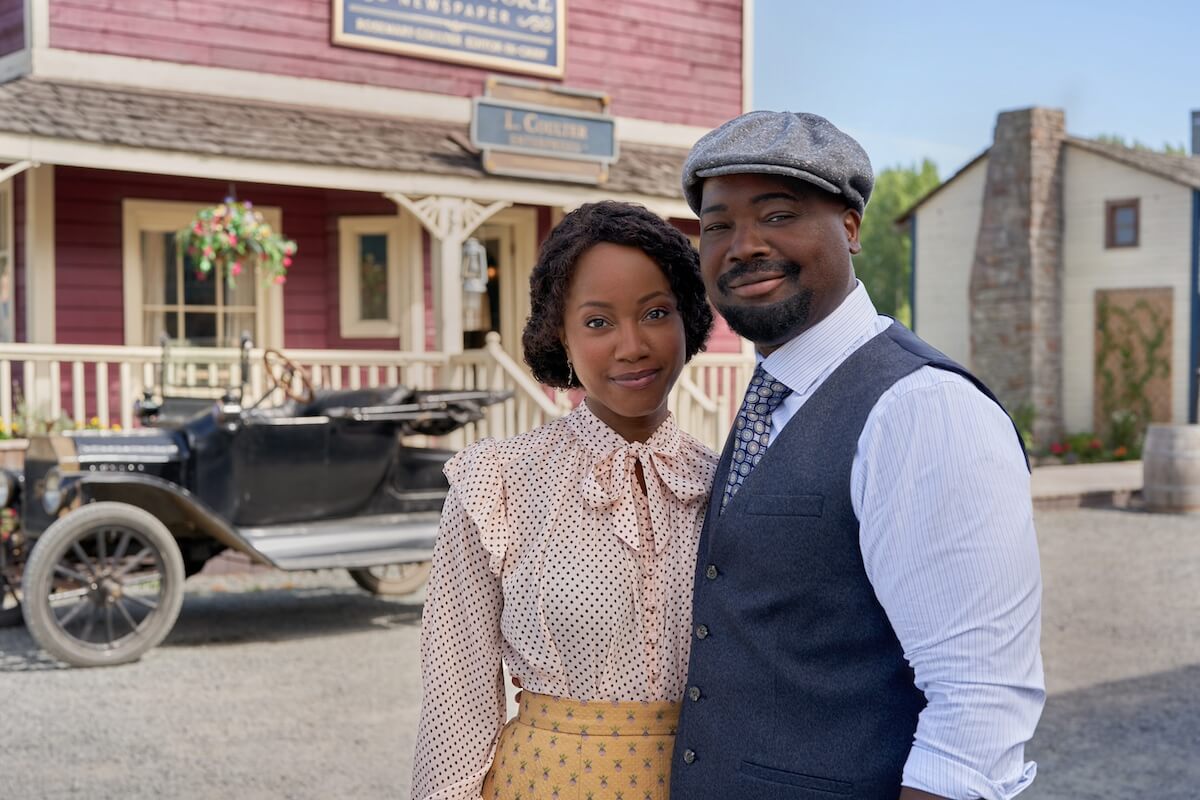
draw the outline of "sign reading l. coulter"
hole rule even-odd
[[[565,39],[565,0],[333,0],[334,23],[333,40],[335,44],[409,54],[427,58],[471,64],[536,75],[559,77],[563,74]]]
[[[478,148],[568,159],[608,163],[617,159],[617,149],[614,120],[610,116],[555,109],[479,96],[476,100],[471,129],[472,143]]]

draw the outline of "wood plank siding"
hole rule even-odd
[[[57,342],[81,344],[123,344],[122,200],[130,199],[209,203],[219,202],[229,189],[226,182],[61,167],[56,171],[57,309]],[[338,321],[337,222],[338,216],[395,214],[396,208],[390,201],[370,194],[238,183],[237,193],[261,206],[281,208],[284,233],[297,241],[299,250],[284,290],[284,346],[293,348],[392,349],[397,345],[394,339],[341,339]]]
[[[25,9],[25,0],[0,0],[0,57],[24,49],[25,25],[24,15]]]
[[[371,85],[467,97],[481,94],[484,80],[491,70],[331,45],[331,0],[290,0],[265,13],[236,0],[121,0],[52,0],[50,11],[50,45],[56,48]],[[611,94],[613,114],[665,122],[712,126],[741,112],[742,0],[569,0],[568,5],[565,87],[602,90]],[[0,9],[22,5],[21,0],[0,0]]]

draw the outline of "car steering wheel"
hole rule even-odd
[[[263,355],[264,366],[269,387],[266,393],[268,395],[276,389],[282,390],[286,396],[302,405],[310,404],[315,399],[315,390],[307,371],[276,349],[266,349]],[[298,376],[301,384],[299,392],[293,388],[293,379]]]

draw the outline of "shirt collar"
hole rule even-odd
[[[593,413],[586,402],[582,402],[567,416],[567,422],[576,434],[582,448],[589,453],[593,460],[605,458],[617,450],[627,448],[638,454],[656,452],[673,455],[678,452],[681,442],[680,432],[675,422],[673,414],[669,413],[665,419],[646,442],[629,442]]]
[[[863,284],[857,281],[855,288],[828,317],[784,344],[765,358],[759,357],[758,361],[768,373],[798,394],[807,394],[814,383],[851,348],[874,333],[873,327],[878,319],[878,314]]]

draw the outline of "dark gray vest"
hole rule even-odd
[[[898,380],[927,365],[962,374],[994,401],[994,396],[975,377],[896,323],[849,357],[790,420],[722,515],[719,505],[732,448],[726,443],[699,547],[694,600],[694,631],[688,683],[672,765],[671,797],[675,800],[773,800],[849,798],[895,800],[925,697],[914,685],[913,673],[865,572],[850,492],[851,465],[866,418],[882,394]]]

